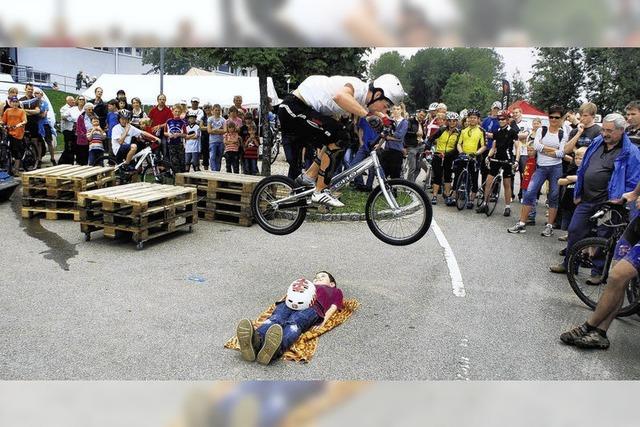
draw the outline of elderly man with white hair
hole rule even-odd
[[[75,105],[75,100],[73,96],[67,96],[65,105],[62,106],[60,110],[60,127],[63,134],[64,144],[64,149],[59,159],[59,164],[73,164],[74,160],[73,145],[74,147],[76,137],[74,131],[75,125],[77,118],[73,117],[72,110]]]
[[[566,273],[569,252],[574,244],[580,240],[588,237],[591,228],[590,217],[595,214],[605,201],[621,199],[625,193],[632,192],[640,181],[640,152],[625,133],[626,121],[622,114],[614,113],[606,116],[603,121],[601,134],[592,141],[584,155],[582,162],[577,174],[577,179],[574,190],[574,200],[576,207],[569,226],[566,253],[563,263],[550,267],[551,272],[562,274]],[[592,276],[589,280],[595,284],[599,283],[599,276],[601,272],[592,271]],[[604,236],[609,229],[601,227],[597,233]]]

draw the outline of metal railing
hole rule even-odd
[[[4,72],[10,68],[11,72],[5,74],[10,74],[14,82],[23,84],[28,83],[33,83],[38,86],[45,88],[55,88],[54,83],[58,90],[71,93],[78,94],[88,87],[83,80],[80,89],[77,89],[77,81],[76,77],[67,76],[34,69],[32,66],[4,63],[0,63],[0,69]]]

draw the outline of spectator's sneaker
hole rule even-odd
[[[550,267],[549,270],[554,273],[561,274],[566,274],[567,272],[566,268],[563,263],[559,263]]]
[[[586,336],[590,332],[585,323],[581,325],[576,327],[572,329],[561,334],[560,338],[562,342],[568,345],[575,345],[576,340],[580,339]]]
[[[306,175],[305,173],[302,173],[294,180],[296,185],[299,187],[311,188],[315,187],[316,184],[314,180]]]
[[[610,343],[607,337],[596,330],[592,330],[582,337],[576,339],[573,344],[577,347],[585,349],[606,349],[610,347]]]
[[[433,196],[431,200],[431,204],[433,205],[437,205],[437,196]]]
[[[544,237],[549,237],[553,235],[553,228],[551,224],[546,224],[541,234]]]
[[[566,242],[568,239],[568,234],[563,236],[558,237],[558,240],[562,242]]]
[[[558,252],[559,255],[564,257],[565,256],[566,256],[567,249],[565,248],[564,248]]]
[[[486,213],[488,209],[488,205],[487,207],[486,203],[482,203],[477,209],[476,207],[476,213]]]
[[[509,207],[505,207],[503,214],[503,216],[508,217],[512,216],[511,215],[511,208]]]
[[[468,209],[472,209],[474,205],[473,202],[467,202],[466,207]]]
[[[254,329],[252,324],[249,319],[242,319],[237,326],[236,334],[238,341],[242,358],[247,361],[251,362],[255,361],[256,357],[255,349],[253,345],[254,339]]]
[[[283,336],[283,330],[280,324],[274,324],[269,328],[265,334],[264,341],[263,345],[258,354],[257,359],[258,363],[265,365],[269,364],[281,345]]]
[[[333,207],[338,208],[346,206],[337,199],[331,195],[329,191],[325,190],[321,192],[314,192],[311,198],[312,202],[319,204]]]
[[[445,200],[445,205],[451,207],[451,206],[455,206],[456,202],[455,199],[449,196]]]
[[[526,233],[526,225],[518,221],[513,227],[507,229],[508,233],[516,234],[517,233]]]

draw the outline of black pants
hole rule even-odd
[[[63,133],[64,144],[64,148],[59,160],[59,164],[73,164],[75,155],[74,154],[74,149],[76,140],[76,136],[74,132],[70,130],[64,130]]]
[[[402,170],[403,154],[401,151],[393,150],[386,150],[381,153],[380,158],[380,162],[383,169],[386,177],[391,178],[400,178]]]
[[[224,155],[226,162],[226,172],[231,173],[239,173],[239,152],[229,151],[224,154]]]
[[[209,168],[209,160],[210,156],[209,149],[209,137],[207,133],[206,137],[201,138],[201,154],[202,164],[205,170]]]
[[[76,143],[74,151],[76,162],[79,165],[87,165],[88,163],[88,159],[89,145],[77,145]]]

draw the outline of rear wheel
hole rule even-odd
[[[39,161],[37,152],[37,148],[33,142],[29,141],[26,145],[24,154],[22,160],[22,166],[25,171],[30,171],[34,170],[38,168]]]
[[[280,150],[281,138],[280,133],[276,134],[275,133],[272,143],[270,162],[272,164],[275,162]]]
[[[605,288],[606,280],[601,279],[609,254],[610,247],[608,239],[597,237],[582,239],[572,247],[568,257],[567,277],[574,292],[591,310],[595,308]],[[626,288],[625,297],[617,316],[625,317],[638,312],[640,300],[640,285],[637,277],[630,281]],[[606,272],[607,278],[610,272]]]
[[[458,178],[455,191],[456,199],[456,206],[458,210],[463,210],[467,203],[469,195],[466,186],[468,170],[464,169],[466,170],[462,170]]]
[[[498,201],[502,182],[502,178],[500,176],[496,176],[493,181],[491,187],[489,197],[487,202],[487,206],[486,215],[488,217],[492,215],[496,208]]]
[[[174,185],[175,181],[175,173],[173,168],[170,163],[163,160],[155,162],[155,167],[149,164],[144,168],[142,173],[141,180],[145,182],[163,184],[170,185]]]
[[[270,233],[276,235],[284,235],[292,233],[300,227],[304,221],[307,212],[306,203],[306,199],[301,201],[305,203],[305,207],[301,206],[293,206],[285,207],[279,206],[276,202],[280,199],[293,195],[296,185],[293,180],[285,176],[279,175],[272,175],[261,180],[257,185],[252,194],[251,206],[254,219],[262,229]]]
[[[3,143],[0,146],[0,169],[8,172],[12,170],[12,161],[10,149],[8,146]]]
[[[104,166],[102,167],[108,166],[115,167],[117,164],[116,159],[114,156],[106,155],[102,155],[94,160],[92,166]]]

